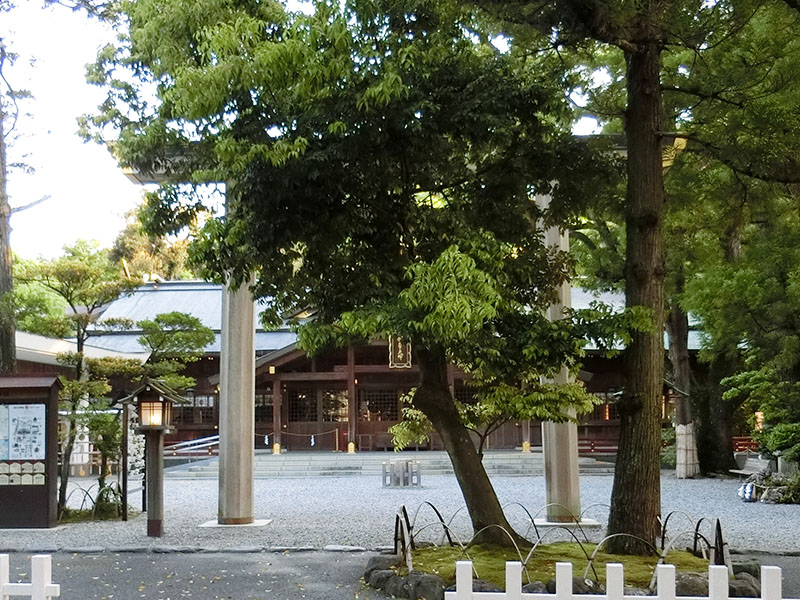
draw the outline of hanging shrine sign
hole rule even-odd
[[[389,368],[411,368],[411,344],[403,338],[399,336],[389,335]]]

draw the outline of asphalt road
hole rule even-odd
[[[61,598],[65,600],[175,600],[185,598],[201,600],[386,600],[390,597],[358,581],[372,552],[316,552],[285,553],[125,553],[71,554],[57,553],[53,555],[53,580],[61,585]],[[761,555],[735,556],[735,560],[752,558],[762,564],[782,567],[784,577],[783,598],[800,598],[800,556]],[[11,580],[27,582],[30,578],[30,554],[14,553],[11,557]]]
[[[800,556],[796,555],[792,556],[765,554],[758,554],[756,555],[733,555],[733,560],[750,559],[757,561],[761,566],[776,566],[781,568],[783,580],[783,598],[800,598]]]
[[[286,554],[264,553],[194,553],[190,554],[168,553],[104,553],[94,554],[53,554],[53,580],[61,586],[61,598],[65,600],[175,600],[185,598],[200,600],[356,600],[385,600],[390,597],[361,584],[359,580],[372,553],[306,552]],[[30,582],[30,554],[16,553],[10,555],[11,581]]]

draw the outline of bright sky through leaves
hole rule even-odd
[[[18,6],[0,20],[0,35],[10,50],[19,55],[17,62],[6,74],[14,87],[30,90],[34,99],[19,102],[22,114],[9,150],[9,162],[24,161],[37,171],[31,175],[16,169],[10,173],[8,189],[12,206],[20,206],[50,194],[51,199],[29,210],[12,215],[12,251],[25,258],[60,256],[62,247],[79,239],[96,239],[108,247],[124,225],[123,215],[140,201],[142,190],[125,178],[106,149],[96,144],[84,144],[77,135],[77,116],[93,111],[102,99],[102,91],[85,82],[85,64],[93,61],[99,47],[113,38],[109,29],[96,21],[62,7],[42,8],[40,2],[19,2]]]

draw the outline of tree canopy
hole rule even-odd
[[[626,352],[626,389],[619,403],[622,423],[618,460],[628,467],[615,473],[609,532],[631,534],[652,542],[657,534],[656,518],[659,513],[659,407],[662,383],[665,264],[663,232],[665,200],[662,145],[665,138],[678,137],[689,140],[689,148],[721,161],[737,172],[752,177],[788,182],[794,178],[793,152],[782,153],[796,142],[796,136],[781,137],[788,114],[795,114],[794,99],[777,103],[774,93],[796,77],[797,70],[782,52],[796,43],[788,32],[795,17],[782,4],[745,0],[699,3],[680,0],[611,3],[559,1],[506,2],[502,0],[472,0],[500,20],[515,44],[530,48],[543,44],[537,33],[546,33],[549,43],[573,54],[578,65],[582,65],[591,106],[604,122],[611,119],[611,131],[624,131],[626,144],[625,243],[624,275],[627,305],[650,308],[655,327],[636,336]],[[611,550],[646,552],[646,546],[625,535],[611,540]],[[608,248],[619,247],[611,231],[598,230]],[[748,148],[741,148],[742,136],[759,132],[753,139]],[[768,40],[759,37],[772,29],[776,36]],[[599,256],[611,268],[619,264]]]
[[[796,183],[796,137],[790,124],[797,121],[795,13],[784,5],[753,0],[577,3],[566,0],[437,2],[427,0],[314,2],[307,13],[290,13],[278,3],[144,0],[122,6],[129,28],[118,47],[104,49],[89,76],[110,90],[99,114],[84,121],[84,133],[104,139],[111,135],[121,162],[181,182],[225,182],[228,214],[209,218],[191,255],[207,276],[242,284],[256,274],[253,292],[266,301],[268,320],[274,323],[287,310],[315,307],[318,321],[301,330],[301,344],[310,351],[371,336],[399,335],[413,342],[423,375],[412,401],[444,438],[476,526],[504,524],[480,464],[464,449],[471,446],[446,381],[446,362],[452,360],[472,373],[478,394],[486,403],[506,397],[558,419],[562,406],[586,401],[577,390],[546,388],[540,381],[563,363],[576,365],[586,321],[545,322],[541,311],[553,298],[554,286],[572,274],[569,258],[542,245],[542,225],[580,225],[579,213],[598,225],[584,239],[608,252],[593,255],[607,282],[623,277],[628,306],[649,318],[650,326],[635,329],[626,354],[626,389],[619,405],[622,424],[619,459],[626,467],[616,471],[609,530],[653,541],[657,532],[665,280],[673,312],[686,307],[683,283],[692,274],[685,254],[664,254],[665,203],[692,212],[696,196],[712,192],[713,173],[728,181]],[[619,169],[590,143],[571,137],[568,95],[580,87],[609,130],[625,133],[625,193],[617,190]],[[187,196],[174,184],[151,195],[144,213],[150,232],[177,231],[208,210],[200,196]],[[664,190],[664,139],[689,141],[669,171],[676,184]],[[612,544],[615,550],[641,552],[647,547],[621,535]],[[539,210],[535,195],[552,195],[552,211]],[[507,52],[495,47],[500,30],[511,40]],[[477,497],[490,499],[485,510],[474,505]],[[680,225],[666,229],[679,241]],[[624,213],[624,225],[608,216]]]
[[[171,280],[191,278],[193,274],[187,265],[189,240],[185,238],[171,238],[167,236],[149,235],[143,230],[141,210],[133,210],[127,216],[125,228],[119,233],[111,248],[110,258],[113,262],[120,263],[132,278],[142,281],[161,278]]]
[[[576,366],[584,330],[580,319],[548,323],[542,311],[554,298],[554,287],[572,272],[568,256],[544,246],[541,227],[608,180],[606,166],[585,141],[575,140],[569,133],[570,112],[560,83],[569,76],[555,53],[534,57],[498,51],[480,30],[472,14],[448,2],[316,2],[310,14],[287,13],[276,4],[244,3],[237,5],[150,0],[129,5],[130,35],[125,45],[103,53],[93,76],[121,79],[120,70],[129,66],[140,80],[157,85],[159,103],[146,109],[134,99],[121,97],[135,89],[111,82],[111,94],[94,126],[119,128],[119,157],[140,169],[164,169],[176,179],[227,181],[227,215],[209,220],[191,254],[210,276],[246,281],[256,272],[255,294],[265,300],[268,318],[275,320],[286,310],[314,306],[318,320],[300,330],[301,344],[312,353],[331,344],[392,334],[411,341],[422,375],[413,401],[440,434],[450,454],[475,527],[486,540],[509,543],[497,525],[510,530],[447,384],[446,362],[453,361],[473,373],[477,392],[486,399],[522,403],[542,417],[565,419],[569,405],[585,408],[591,399],[577,387],[559,388],[541,382],[566,364]],[[151,198],[151,225],[180,227],[204,207],[168,187]],[[543,212],[535,203],[535,194],[552,194],[555,211]]]

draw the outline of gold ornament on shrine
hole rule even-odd
[[[389,368],[411,368],[411,344],[399,336],[389,335]]]

